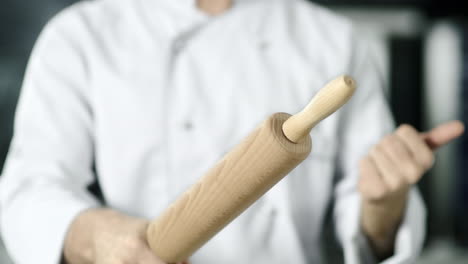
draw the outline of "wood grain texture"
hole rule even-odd
[[[273,115],[263,123],[240,144],[227,154],[223,159],[177,200],[158,218],[149,225],[147,232],[148,243],[157,256],[169,263],[173,263],[186,260],[198,249],[223,228],[246,209],[308,156],[312,145],[310,136],[305,137],[297,143],[290,142],[284,135],[282,130],[283,124],[291,115],[283,113],[278,113]]]
[[[293,142],[297,142],[310,133],[312,128],[322,120],[327,117],[338,109],[348,101],[354,93],[356,86],[356,82],[349,76],[344,75],[335,79],[330,82],[316,94],[309,104],[300,112],[289,119],[284,123],[283,128],[284,135]]]
[[[312,143],[309,134],[311,130],[315,125],[345,104],[354,92],[356,83],[350,76],[341,76],[326,85],[301,112],[293,116],[283,113],[274,114],[262,124],[240,144],[227,154],[223,159],[177,200],[158,218],[149,225],[147,232],[147,240],[154,253],[167,263],[180,262],[186,260],[198,249],[223,228],[246,209],[306,158],[311,151]]]

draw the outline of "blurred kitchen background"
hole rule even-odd
[[[369,39],[373,55],[377,58],[386,82],[388,95],[397,123],[409,123],[420,129],[426,129],[446,120],[461,119],[468,125],[468,109],[463,102],[468,102],[468,10],[462,7],[464,1],[446,0],[314,0],[352,19],[358,27],[362,35]],[[465,137],[439,151],[437,163],[432,171],[419,184],[428,207],[428,235],[420,263],[468,263],[468,136]],[[41,29],[49,18],[60,10],[76,1],[70,0],[0,0],[0,170],[1,170],[11,137],[14,112],[26,64],[33,45]],[[0,238],[0,264],[11,264]]]

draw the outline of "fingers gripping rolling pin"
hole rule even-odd
[[[276,113],[271,116],[229,153],[215,166],[177,200],[158,218],[149,225],[147,231],[147,240],[155,254],[168,263],[174,263],[186,260],[199,248],[259,198],[307,157],[311,151],[312,143],[309,134],[312,128],[319,122],[340,108],[353,95],[355,88],[355,82],[350,76],[342,76],[327,84],[324,88],[320,90],[305,109],[294,116],[284,113]]]

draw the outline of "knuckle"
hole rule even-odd
[[[406,173],[407,171],[407,177],[408,175],[410,179],[414,179],[418,177],[420,173],[420,167],[415,164],[409,164],[411,165],[407,166]]]
[[[415,133],[415,129],[410,125],[408,124],[403,124],[399,126],[397,130],[397,133],[404,136],[409,135]]]
[[[417,182],[420,178],[422,174],[423,169],[421,167],[414,163],[409,163],[406,167],[405,169],[407,178],[409,181],[409,182],[413,184]]]
[[[389,180],[388,187],[390,192],[393,193],[394,193],[402,189],[405,184],[405,182],[402,178],[402,177],[395,176],[390,182]]]
[[[393,145],[395,140],[394,135],[390,134],[388,135],[386,135],[381,141],[381,145],[387,147],[391,146]]]
[[[407,124],[402,124],[398,127],[398,131],[405,132],[410,131],[414,128],[411,125]]]
[[[377,200],[384,196],[384,194],[380,187],[378,186],[372,186],[365,181],[360,180],[358,187],[361,194],[364,198],[371,200]]]
[[[427,153],[427,154],[422,156],[421,159],[422,165],[425,169],[429,169],[433,166],[435,159],[434,155],[431,153]]]

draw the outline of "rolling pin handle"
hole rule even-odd
[[[283,132],[286,138],[288,138],[291,142],[296,143],[300,142],[305,137],[309,134],[313,127],[338,109],[348,101],[354,93],[356,86],[354,79],[347,75],[343,75],[331,81],[315,95],[311,101],[302,111],[291,117],[283,124]]]

